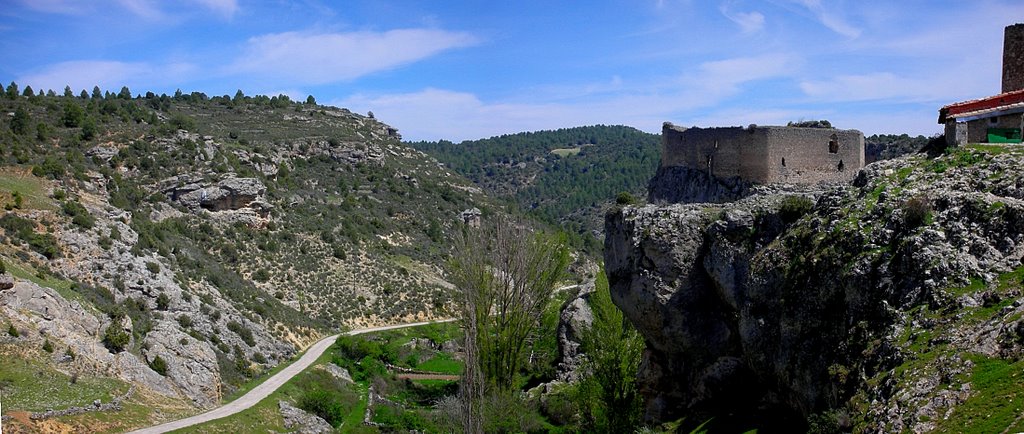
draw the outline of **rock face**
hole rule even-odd
[[[558,373],[558,381],[573,382],[578,380],[580,376],[579,370],[586,359],[581,349],[581,335],[585,329],[589,329],[593,322],[593,312],[589,305],[589,295],[593,293],[594,288],[592,284],[581,290],[579,295],[567,302],[561,311],[557,330],[559,354]]]
[[[727,429],[791,429],[826,413],[836,428],[876,431],[926,430],[969,396],[970,384],[955,384],[972,365],[958,354],[959,350],[992,355],[1021,353],[1020,342],[1005,337],[1018,321],[1010,313],[1024,309],[1019,286],[1007,289],[999,275],[1021,269],[1024,244],[1024,192],[1019,171],[1024,153],[988,154],[968,150],[933,161],[920,157],[877,163],[862,170],[854,186],[841,186],[818,194],[812,209],[799,206],[800,201],[788,195],[755,195],[734,203],[628,207],[608,216],[606,223],[605,260],[613,299],[645,338],[648,347],[640,373],[648,420],[665,421],[685,417],[696,424],[715,416]],[[927,368],[903,371],[892,368],[928,357],[913,352],[905,336],[909,329],[937,333],[940,327],[950,340],[937,349],[939,362],[919,362]],[[923,308],[953,313],[987,303],[1007,310],[983,325],[963,322],[953,314],[938,321],[923,322],[910,313]],[[986,283],[981,290],[958,296],[972,279]]]
[[[284,419],[284,423],[285,427],[298,433],[305,434],[317,434],[334,432],[334,428],[323,419],[294,406],[285,401],[279,401],[279,409]]]
[[[170,199],[176,201],[188,208],[194,210],[202,208],[212,211],[236,210],[248,207],[260,207],[264,205],[261,199],[266,191],[266,188],[258,178],[240,178],[230,177],[211,185],[200,182],[193,182],[188,175],[169,179],[164,181],[164,191]]]
[[[731,202],[751,194],[751,184],[737,177],[722,179],[710,176],[707,172],[681,166],[659,167],[655,175],[648,184],[648,201],[652,203],[714,203]]]

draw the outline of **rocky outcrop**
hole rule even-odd
[[[109,320],[106,315],[83,308],[78,302],[68,301],[52,290],[23,283],[30,291],[11,294],[12,307],[23,306],[46,322],[33,319],[46,334],[69,344],[75,354],[89,356],[78,359],[90,360],[91,369],[135,383],[164,396],[187,399],[200,408],[209,408],[218,402],[223,391],[218,358],[213,348],[216,343],[194,337],[215,335],[230,357],[238,357],[237,347],[249,361],[263,355],[270,365],[289,357],[296,349],[275,336],[263,325],[247,318],[214,287],[207,284],[194,285],[186,290],[176,278],[172,262],[156,253],[137,255],[131,252],[139,237],[119,211],[97,208],[91,212],[97,217],[96,232],[111,237],[110,248],[102,248],[95,233],[62,230],[57,237],[65,247],[65,256],[49,262],[52,269],[71,279],[110,289],[115,302],[122,303],[131,300],[153,313],[152,329],[142,337],[140,355],[124,352],[113,355],[99,342]],[[167,365],[166,377],[155,372],[149,365],[159,355]],[[244,337],[228,329],[233,321],[252,335]],[[134,325],[125,324],[132,338],[139,334]],[[215,316],[208,314],[214,309],[220,313]],[[163,307],[157,301],[162,298],[166,301]],[[187,320],[188,328],[181,326]]]
[[[734,203],[631,207],[610,214],[606,222],[605,259],[613,300],[643,335],[648,347],[639,376],[650,420],[674,420],[682,416],[697,424],[714,416],[727,429],[790,429],[826,413],[835,427],[848,429],[853,416],[865,431],[927,430],[969,395],[970,384],[956,383],[972,365],[957,353],[967,350],[995,356],[1020,353],[1020,341],[1004,337],[1015,327],[1013,314],[1024,302],[1019,288],[1006,287],[999,274],[1020,270],[1024,247],[1024,192],[1020,179],[1024,155],[964,150],[932,161],[917,156],[867,166],[853,186],[838,186],[817,195],[810,209],[788,195],[755,195]],[[907,331],[941,331],[949,340],[933,347],[942,363],[915,352],[905,338]],[[963,321],[957,312],[985,304],[1008,307],[983,325]],[[922,308],[949,313],[938,321],[921,321],[909,312]],[[925,367],[912,370],[892,369],[913,362]],[[982,283],[977,290],[961,289],[973,280]]]
[[[34,331],[33,338],[42,341],[44,337],[56,344],[66,346],[66,351],[75,355],[71,368],[86,373],[112,375],[142,386],[152,391],[168,396],[178,396],[178,390],[170,381],[156,373],[134,355],[127,352],[112,354],[101,342],[103,331],[112,324],[106,317],[85,308],[77,301],[68,301],[54,290],[28,281],[19,280],[11,289],[0,292],[0,313],[9,318],[17,319],[19,323],[30,325]],[[55,352],[63,355],[65,351]]]
[[[210,343],[195,339],[169,322],[159,322],[156,327],[147,334],[145,341],[147,349],[145,355],[147,362],[151,364],[158,355],[165,361],[167,369],[167,378],[173,383],[200,408],[207,408],[219,403],[221,378],[216,356]]]
[[[581,349],[582,334],[585,330],[590,328],[594,321],[593,312],[589,304],[589,298],[594,289],[592,282],[583,288],[578,295],[567,302],[561,310],[557,332],[559,355],[557,371],[557,381],[572,382],[579,380],[581,375],[580,370],[586,358]]]
[[[334,432],[334,428],[321,417],[311,414],[284,401],[279,401],[279,410],[284,420],[284,426],[292,432],[304,434],[313,434],[330,433]]]
[[[163,181],[163,192],[171,199],[192,210],[203,209],[214,211],[236,210],[247,207],[254,207],[261,208],[267,205],[262,200],[266,188],[258,178],[240,178],[230,177],[213,184],[209,184],[199,181],[195,181],[186,174]]]

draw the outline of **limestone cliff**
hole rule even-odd
[[[795,426],[873,432],[949,430],[1007,414],[997,431],[1018,424],[1021,379],[1008,376],[1021,362],[1024,303],[1021,286],[1024,233],[1024,150],[1012,148],[965,148],[934,159],[917,156],[873,164],[860,171],[855,183],[812,194],[756,194],[734,203],[628,207],[607,215],[605,257],[613,299],[642,333],[649,345],[640,371],[650,420],[668,421],[684,417],[687,423],[698,424],[712,417],[718,428],[792,432]],[[979,410],[996,397],[1010,404]]]

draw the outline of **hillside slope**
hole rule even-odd
[[[17,357],[56,377],[110,379],[110,397],[134,385],[156,396],[203,408],[211,407],[246,379],[272,367],[324,333],[348,327],[428,319],[446,315],[452,301],[440,271],[448,255],[447,239],[464,226],[458,213],[474,206],[489,214],[495,207],[475,185],[441,167],[435,160],[401,143],[396,130],[374,119],[332,107],[290,102],[286,97],[208,97],[201,93],[137,97],[124,93],[97,97],[19,96],[0,99],[0,185],[0,259],[15,280],[12,288],[0,290],[0,324],[14,331],[0,340],[0,358]],[[43,404],[34,396],[5,401],[4,409],[42,410],[72,405],[61,401]],[[5,390],[33,387],[17,373],[0,368],[0,379],[14,383]]]
[[[644,385],[648,417],[661,421],[682,418],[693,425],[714,417],[713,429],[793,432],[801,424],[815,432],[1015,432],[1024,428],[1021,403],[1024,398],[1021,356],[1024,352],[1024,184],[1024,148],[974,145],[932,159],[918,155],[868,165],[851,186],[841,186],[810,195],[755,195],[733,203],[627,207],[608,216],[605,257],[613,298],[645,338],[649,347],[639,376]]]

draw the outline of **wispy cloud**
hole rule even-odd
[[[731,94],[737,92],[740,85],[749,82],[788,75],[794,71],[802,61],[798,56],[786,53],[770,53],[756,56],[734,58],[703,63],[700,67],[700,73],[696,80],[703,87],[715,90],[723,94]]]
[[[481,138],[500,134],[594,124],[624,124],[655,132],[663,121],[677,119],[693,111],[713,107],[724,99],[737,94],[745,83],[787,76],[800,61],[798,57],[787,54],[767,54],[760,56],[736,58],[704,63],[685,76],[660,87],[660,91],[653,91],[649,83],[625,82],[617,77],[594,93],[580,87],[534,89],[516,97],[516,102],[483,100],[474,93],[432,88],[410,93],[369,95],[361,94],[329,103],[359,111],[373,111],[378,118],[399,128],[408,140],[460,140]]]
[[[237,0],[192,0],[195,2],[206,8],[222,15],[227,18],[231,18],[239,9]]]
[[[724,16],[738,25],[741,29],[743,33],[755,33],[763,30],[765,23],[765,18],[763,14],[757,11],[749,12],[742,12],[732,11],[732,3],[723,3],[719,9]]]
[[[135,15],[142,18],[153,20],[162,18],[164,15],[160,8],[156,5],[154,1],[148,0],[116,0],[120,5]]]
[[[224,71],[228,74],[245,74],[306,84],[318,84],[347,81],[372,73],[391,69],[421,60],[447,50],[477,44],[477,39],[468,33],[429,29],[401,29],[382,32],[318,33],[290,32],[271,34],[250,38],[242,55]]]
[[[862,32],[861,29],[850,24],[836,11],[825,7],[820,0],[796,0],[796,2],[811,12],[820,23],[831,30],[839,34],[852,39],[860,36]]]
[[[195,72],[196,66],[185,63],[174,63],[158,65],[140,62],[128,62],[93,60],[63,62],[51,65],[35,73],[31,73],[17,78],[17,82],[26,84],[38,89],[49,89],[60,90],[69,85],[76,92],[81,89],[90,89],[95,85],[103,89],[116,90],[125,85],[132,86],[156,87],[180,82]]]
[[[81,2],[73,0],[19,0],[16,2],[25,7],[39,12],[61,14],[77,15],[86,11]]]

